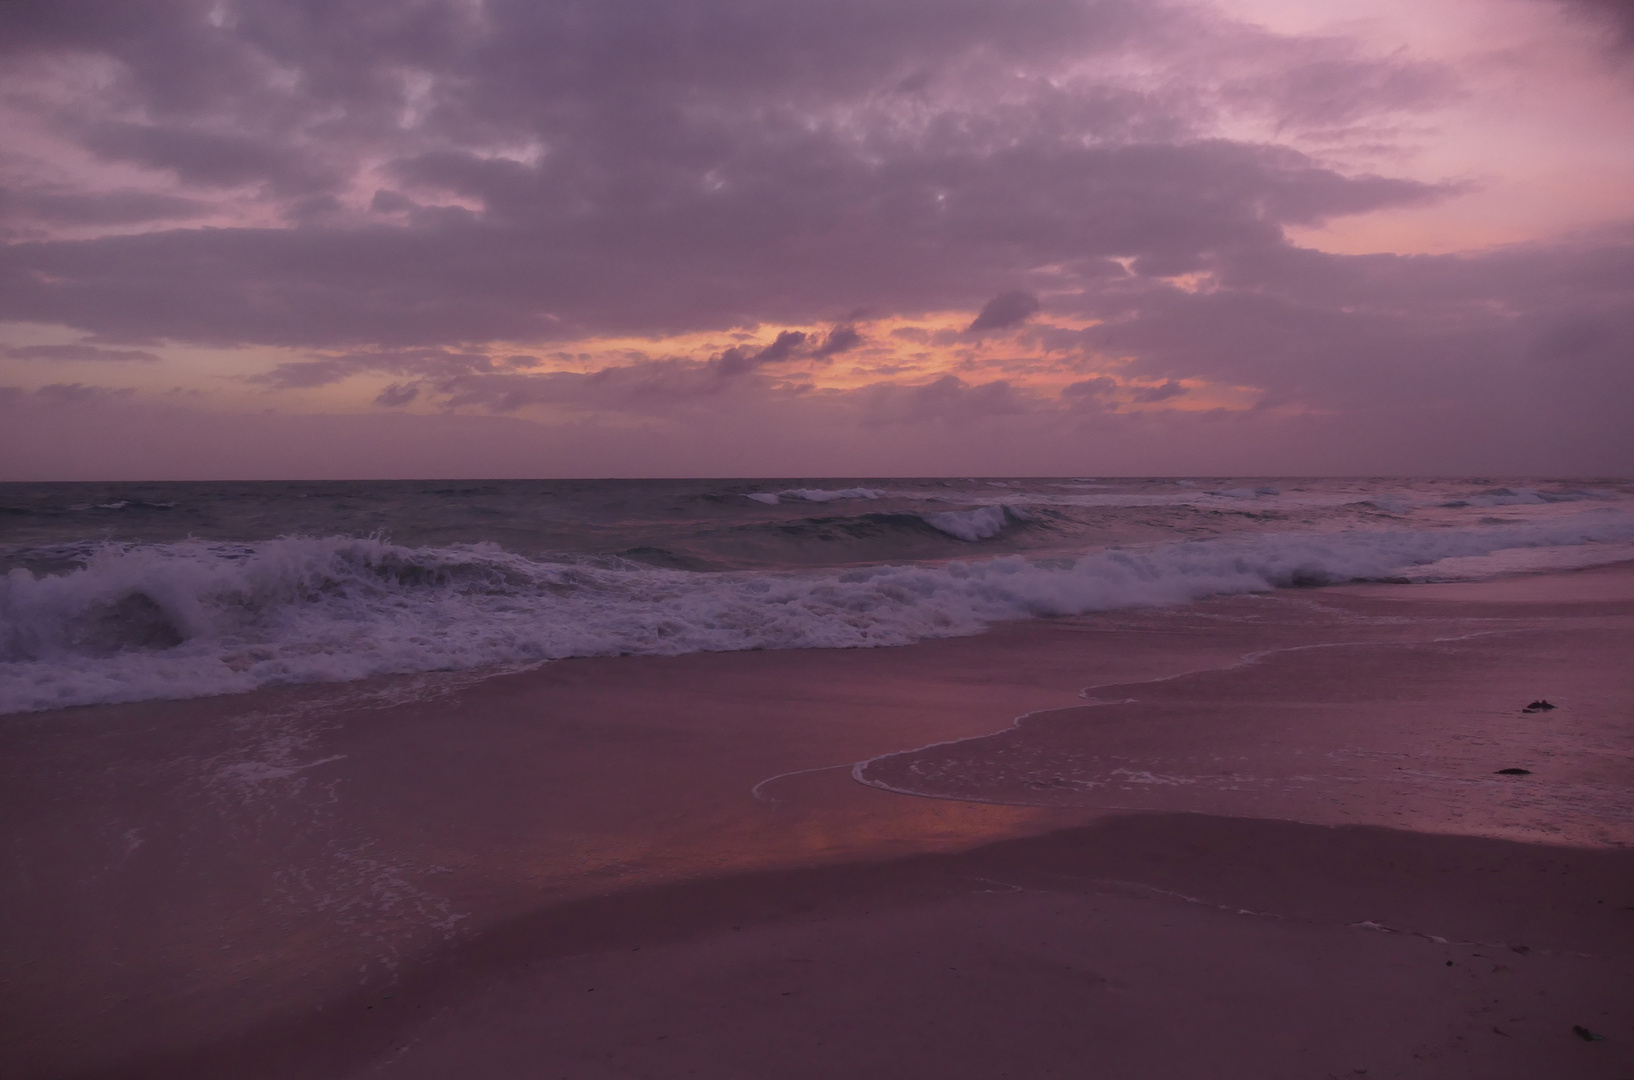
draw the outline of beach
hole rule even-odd
[[[1216,597],[1193,604],[1001,623],[983,633],[900,646],[566,659],[507,674],[435,673],[182,700],[103,705],[0,717],[7,841],[5,1041],[16,1077],[685,1076],[1628,1076],[1634,1064],[1634,728],[1626,657],[1634,651],[1634,564],[1448,584],[1365,584]]]
[[[1208,0],[404,1],[6,0],[0,22],[0,1080],[1634,1080],[1634,100],[1634,0]]]

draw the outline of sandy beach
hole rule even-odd
[[[1634,1080],[1634,110],[1634,0],[802,0],[283,0],[3,0],[0,25],[0,1080]]]
[[[4,833],[4,1042],[10,1077],[52,1077],[1291,1077],[1630,1077],[1634,1062],[1634,564],[1471,584],[1346,586],[1221,598],[1194,605],[1005,624],[984,634],[889,649],[772,651],[563,661],[495,677],[436,675],[0,717]]]

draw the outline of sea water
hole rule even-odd
[[[1207,596],[1354,581],[1455,580],[1634,559],[1634,482],[1494,479],[1057,478],[511,481],[0,484],[0,712],[241,692],[269,685],[352,680],[375,675],[500,667],[571,657],[781,648],[856,648],[975,633],[998,621],[1190,602]]]

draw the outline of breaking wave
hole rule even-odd
[[[1000,505],[990,505],[971,510],[931,513],[919,515],[924,522],[937,530],[964,541],[972,542],[993,537],[1014,521],[1026,520],[1020,511]]]
[[[1580,501],[1597,497],[1598,493],[1591,491],[1575,490],[1548,492],[1528,487],[1517,488],[1501,487],[1488,490],[1462,498],[1445,502],[1440,505],[1451,508],[1474,507],[1482,508],[1527,505],[1540,505],[1551,503]]]
[[[859,499],[876,500],[885,495],[884,491],[863,487],[854,487],[843,489],[812,489],[804,488],[784,490],[776,493],[766,492],[748,493],[745,498],[768,505],[776,505],[785,499],[821,503],[834,501]]]
[[[799,572],[706,573],[618,564],[533,560],[489,544],[407,548],[378,539],[293,537],[255,543],[106,544],[88,553],[75,570],[40,574],[19,568],[0,579],[0,712],[238,692],[268,685],[330,681],[571,657],[784,648],[841,648],[898,645],[926,638],[972,634],[997,621],[1189,602],[1207,596],[1394,576],[1447,559],[1467,559],[1513,549],[1608,544],[1603,562],[1626,556],[1634,534],[1634,513],[1607,508],[1544,521],[1479,528],[1398,529],[1253,536],[1167,543],[1040,563],[1016,556],[953,563]],[[926,523],[967,540],[1005,528],[1014,510],[989,507],[924,517]]]

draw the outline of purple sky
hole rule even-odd
[[[0,20],[0,479],[636,475],[1634,473],[1634,8],[1620,0],[1242,0],[1214,5],[1088,0],[8,0]]]

